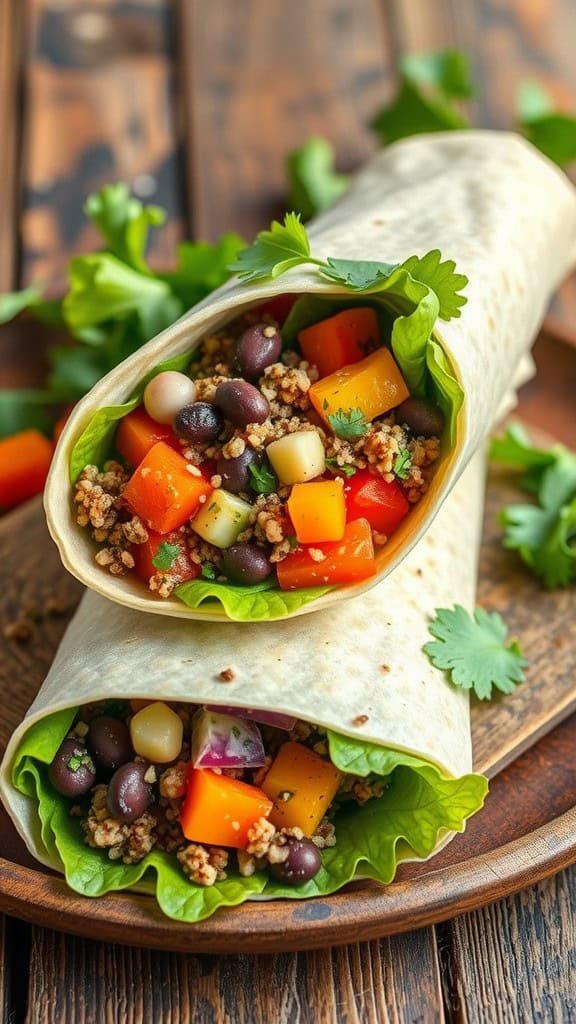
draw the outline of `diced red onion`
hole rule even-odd
[[[192,765],[197,768],[254,768],[265,765],[265,752],[260,732],[256,724],[239,717],[220,713],[206,708],[199,711],[194,717],[192,729]]]
[[[257,722],[261,724],[268,725],[288,732],[292,731],[297,721],[296,717],[285,714],[269,711],[257,709],[250,709],[238,707],[218,705],[206,705],[206,710],[215,711],[224,714],[228,714]]]

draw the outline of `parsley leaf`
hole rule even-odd
[[[350,478],[356,474],[357,468],[352,465],[339,465],[337,459],[334,457],[325,458],[325,464],[327,468],[335,472],[343,474],[345,477]]]
[[[206,580],[215,581],[217,576],[217,571],[215,565],[209,562],[204,562],[201,567],[201,578]]]
[[[554,109],[553,99],[544,88],[535,82],[528,81],[521,84],[517,101],[519,124],[527,139],[549,158],[560,166],[564,166],[576,160],[576,117]]]
[[[276,477],[267,465],[259,465],[253,463],[249,465],[249,470],[251,478],[250,487],[256,494],[268,495],[276,492],[278,486]]]
[[[437,609],[435,618],[429,627],[429,631],[436,639],[424,645],[423,649],[435,667],[449,672],[452,683],[465,689],[473,689],[479,700],[490,699],[494,687],[507,695],[513,692],[517,684],[524,680],[524,673],[527,663],[516,640],[507,645],[507,627],[498,613],[490,613],[478,607],[471,616],[460,604],[451,609]]]
[[[239,252],[236,261],[229,265],[229,269],[238,273],[240,277],[247,282],[257,281],[277,277],[291,268],[304,263],[322,264],[311,256],[309,239],[298,214],[292,212],[285,215],[283,224],[273,221],[269,230],[259,232],[253,244]]]
[[[407,259],[402,265],[402,269],[408,271],[414,279],[428,286],[438,296],[439,306],[439,317],[445,321],[460,317],[460,307],[467,303],[467,298],[459,293],[468,283],[468,278],[464,275],[455,272],[455,262],[451,260],[441,261],[441,254],[439,250],[431,250],[422,257],[413,256]]]
[[[152,559],[152,565],[160,571],[166,571],[170,569],[180,551],[180,546],[177,544],[172,544],[165,541],[160,543],[156,554]]]
[[[357,439],[365,434],[369,425],[366,420],[364,414],[360,408],[351,409],[346,411],[341,408],[335,413],[327,415],[327,419],[335,434],[342,439],[349,440]]]
[[[408,477],[408,472],[412,464],[412,460],[410,452],[408,448],[404,447],[395,458],[392,469],[395,475],[400,479],[404,480]]]
[[[394,99],[373,117],[371,125],[383,144],[389,144],[400,139],[419,133],[468,128],[469,124],[453,101],[471,97],[473,93],[467,56],[459,51],[447,50],[419,56],[406,56],[401,63],[400,86]]]
[[[327,139],[320,137],[312,137],[301,146],[289,152],[286,158],[286,170],[289,187],[289,205],[306,220],[328,207],[347,189],[349,182],[348,176],[337,173],[334,169],[334,149]]]

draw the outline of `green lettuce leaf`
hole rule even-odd
[[[349,184],[348,176],[336,172],[334,168],[334,149],[328,140],[322,137],[312,137],[299,147],[288,153],[285,164],[289,188],[288,206],[299,213],[305,221],[330,206],[347,188]]]
[[[248,586],[239,586],[200,579],[183,584],[176,588],[175,593],[188,607],[195,609],[207,602],[220,603],[231,620],[238,621],[260,621],[284,617],[332,590],[333,586],[315,587],[291,591],[283,591],[273,588],[276,584],[269,582]]]
[[[150,228],[164,224],[167,213],[160,207],[153,205],[145,205],[138,199],[131,196],[128,187],[125,183],[115,183],[103,187],[98,193],[90,195],[85,204],[84,211],[100,231],[105,241],[108,251],[128,265],[143,273],[151,273],[145,259],[145,253]]]
[[[69,887],[83,895],[93,897],[139,885],[155,896],[162,911],[171,918],[192,923],[207,918],[220,907],[237,905],[252,897],[300,899],[328,895],[357,877],[368,877],[387,884],[393,879],[399,861],[408,857],[427,857],[432,853],[440,836],[447,831],[463,831],[466,819],[482,807],[488,784],[482,776],[466,775],[457,779],[444,778],[436,767],[413,756],[329,733],[330,753],[335,764],[358,774],[386,774],[390,781],[383,795],[360,807],[351,802],[342,805],[335,818],[337,845],[323,851],[321,870],[311,882],[291,888],[261,872],[244,879],[231,870],[227,879],[209,888],[198,887],[185,878],[173,855],[154,850],[137,866],[110,861],[103,852],[84,846],[78,820],[69,815],[68,802],[51,788],[45,767],[52,760],[74,717],[75,708],[49,716],[29,730],[17,751],[12,776],[15,787],[37,804],[40,823],[39,840],[52,866],[64,872]]]

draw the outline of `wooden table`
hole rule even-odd
[[[334,141],[341,170],[355,168],[376,147],[366,121],[393,90],[396,60],[400,53],[452,45],[471,51],[483,89],[473,114],[483,125],[509,125],[515,89],[521,77],[537,77],[553,89],[558,100],[576,107],[575,6],[568,0],[525,0],[517,5],[498,0],[211,0],[0,0],[0,291],[42,277],[55,292],[63,285],[67,257],[95,242],[81,215],[85,194],[107,181],[127,180],[137,194],[169,208],[169,221],[156,237],[152,257],[159,266],[172,262],[176,240],[187,235],[211,239],[231,228],[248,237],[284,209],[283,153],[317,132]],[[576,868],[519,895],[447,923],[386,940],[362,943],[310,953],[206,958],[110,946],[74,938],[4,918],[0,926],[0,1001],[6,1022],[177,1022],[576,1021]],[[1,384],[32,384],[42,380],[45,334],[21,325],[2,332]],[[571,281],[556,300],[554,314],[567,325],[576,310],[576,289]]]

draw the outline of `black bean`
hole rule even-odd
[[[178,436],[193,443],[209,443],[217,439],[224,426],[224,422],[222,414],[213,404],[206,402],[195,402],[182,408],[173,419],[173,429]]]
[[[233,493],[248,492],[251,480],[251,475],[249,469],[250,465],[258,463],[260,459],[256,451],[247,445],[243,453],[239,456],[227,459],[222,456],[218,458],[216,466],[216,473],[222,477],[222,487],[226,490]]]
[[[147,783],[144,777],[150,766],[144,762],[128,762],[116,770],[109,783],[107,795],[107,803],[108,809],[113,817],[127,824],[131,823],[143,815],[153,801],[153,792],[151,784]]]
[[[88,792],[96,782],[96,769],[93,761],[82,742],[75,739],[65,739],[59,748],[48,770],[49,778],[52,785],[58,792],[67,797],[78,797]]]
[[[270,410],[268,401],[256,387],[246,381],[237,379],[222,381],[217,387],[214,401],[226,418],[234,425],[242,428],[251,423],[263,423],[268,417]]]
[[[309,840],[299,840],[293,837],[287,841],[288,855],[286,860],[280,863],[270,865],[270,872],[279,880],[286,884],[295,886],[310,881],[320,870],[322,860],[320,852],[313,842]]]
[[[444,417],[442,411],[434,404],[426,400],[413,397],[409,397],[395,409],[398,424],[405,424],[418,436],[430,437],[435,436],[440,437],[444,427]]]
[[[109,776],[119,767],[132,759],[134,755],[129,729],[123,720],[109,716],[103,715],[95,718],[90,722],[87,743],[99,772],[104,776]]]
[[[231,581],[248,585],[262,582],[269,577],[272,572],[273,566],[263,549],[255,544],[241,542],[231,546],[223,552],[221,567],[223,574]]]
[[[246,329],[236,343],[234,351],[234,362],[240,374],[248,380],[254,380],[261,376],[265,368],[278,361],[282,348],[282,339],[279,331],[276,327],[263,323],[257,323]]]

